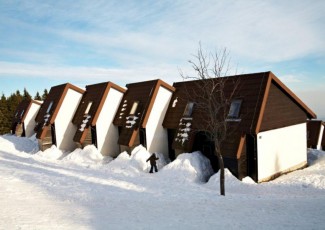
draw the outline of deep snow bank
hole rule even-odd
[[[145,172],[149,172],[150,168],[150,163],[146,161],[151,155],[142,145],[140,145],[133,149],[130,156],[127,152],[123,152],[119,154],[117,158],[111,161],[107,166],[107,170],[113,171],[118,173],[129,174],[137,174]],[[158,160],[157,161],[157,166],[159,170],[162,168],[166,165],[166,161],[162,153],[156,153],[156,156],[160,159]]]
[[[78,148],[74,150],[74,151],[70,153],[62,159],[63,162],[72,163],[83,166],[88,166],[86,167],[93,166],[102,165],[104,162],[104,158],[106,163],[107,162],[112,160],[112,158],[110,157],[104,157],[97,149],[94,145],[89,145],[87,146],[86,146],[82,149]]]
[[[184,153],[179,155],[175,160],[164,167],[159,176],[163,178],[167,178],[173,180],[187,181],[196,182],[206,182],[210,176],[214,173],[209,160],[200,152],[195,152],[191,153]]]
[[[37,140],[34,138],[18,137],[14,135],[2,135],[4,136],[0,136],[1,149],[7,151],[7,152],[18,153],[28,153],[32,154],[36,153],[39,149],[37,144]]]

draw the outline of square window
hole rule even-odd
[[[184,112],[183,116],[190,117],[192,115],[194,104],[194,102],[188,102],[184,111]]]
[[[234,99],[231,104],[228,115],[228,118],[239,118],[239,115],[242,102],[242,99]]]

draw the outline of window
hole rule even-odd
[[[26,110],[23,110],[20,115],[20,117],[22,117],[25,111]]]
[[[194,104],[194,102],[188,102],[185,109],[183,116],[190,117],[192,115]]]
[[[47,109],[46,113],[49,113],[52,107],[53,103],[53,101],[51,101]]]
[[[139,101],[135,101],[132,106],[132,107],[130,111],[130,115],[134,115],[136,112],[137,108],[139,104]]]
[[[232,100],[232,101],[228,115],[228,118],[239,118],[239,115],[242,102],[242,99],[236,99]]]
[[[87,106],[86,111],[85,109],[85,114],[88,114],[92,105],[92,103],[94,102],[90,101]]]

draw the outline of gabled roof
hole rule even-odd
[[[267,105],[272,98],[269,98],[271,91],[273,94],[275,88],[279,91],[293,104],[300,109],[295,109],[303,112],[305,118],[315,118],[316,116],[314,112],[310,109],[290,90],[271,72],[260,72],[262,73],[245,74],[225,77],[221,79],[216,77],[215,81],[219,82],[221,80],[225,82],[224,89],[224,93],[228,98],[236,82],[238,82],[238,86],[232,98],[236,98],[243,99],[241,110],[244,115],[240,119],[240,132],[247,133],[256,134],[267,129],[268,128],[262,126],[262,123],[269,111],[266,111]],[[191,100],[199,100],[189,96],[188,92],[195,91],[200,85],[202,80],[197,80],[193,81],[189,81],[177,82],[172,85],[177,89],[173,95],[163,123],[164,128],[174,129],[178,130],[176,135],[182,136],[186,135],[187,138],[182,139],[187,143],[182,143],[187,151],[193,140],[193,134],[187,133],[179,133],[180,130],[195,130],[199,129],[198,124],[202,123],[204,115],[194,108],[193,113],[190,117],[182,117],[187,103]],[[296,120],[301,119],[302,115]],[[185,147],[189,144],[188,148]]]
[[[42,102],[40,101],[29,99],[24,99],[24,100],[20,102],[15,112],[15,114],[13,119],[13,123],[20,123],[24,122],[25,119],[33,103],[38,105],[42,105]]]
[[[157,95],[159,88],[163,87],[172,92],[174,92],[174,88],[165,82],[159,79],[154,80],[136,83],[126,84],[127,90],[123,97],[122,101],[119,107],[113,123],[114,125],[122,127],[122,129],[119,140],[119,144],[128,146],[132,146],[134,140],[139,128],[145,128]],[[133,115],[130,115],[131,109],[135,102],[139,103],[138,104],[136,111]]]
[[[54,123],[57,115],[60,109],[64,99],[69,89],[73,90],[81,94],[85,93],[83,92],[85,91],[69,83],[65,83],[65,84],[58,85],[51,88],[49,93],[43,103],[35,119],[37,123],[35,130],[37,132],[37,136],[35,136],[39,139],[42,139],[45,135],[47,130],[47,126]],[[48,108],[50,110],[47,112]]]
[[[303,110],[309,119],[316,118],[317,116],[305,103],[304,104],[300,98],[299,98],[287,87],[271,72],[266,72],[268,76],[268,78],[266,88],[263,94],[263,99],[258,119],[256,126],[256,131],[254,132],[258,133],[260,131],[261,125],[265,110],[265,106],[268,99],[270,88],[272,83],[277,85],[282,91],[284,93],[298,106]]]
[[[106,99],[109,93],[110,89],[114,89],[121,92],[121,93],[125,93],[126,89],[124,89],[117,85],[111,82],[104,82],[99,84],[87,85],[86,88],[86,92],[85,92],[73,118],[72,123],[78,127],[78,128],[74,137],[74,141],[82,143],[87,135],[89,125],[90,126],[95,126],[100,113],[102,109]],[[84,114],[90,102],[92,103],[88,114]]]

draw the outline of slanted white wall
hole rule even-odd
[[[77,127],[72,124],[72,119],[78,106],[82,96],[82,94],[74,90],[70,89],[68,89],[68,91],[64,99],[60,109],[55,120],[55,125],[56,137],[57,147],[62,150],[68,151],[72,151],[76,148],[76,144],[73,140]]]
[[[318,150],[322,150],[322,148],[321,144],[324,130],[324,125],[321,124],[320,132],[319,135],[317,144],[316,149]]]
[[[40,108],[40,105],[32,102],[31,103],[30,109],[29,109],[24,121],[25,131],[25,132],[26,137],[30,137],[35,133],[34,129],[36,124],[35,119],[38,112]]]
[[[298,166],[302,166],[307,163],[307,145],[306,134],[307,132],[306,123],[301,124],[273,130],[259,133],[257,137],[258,163],[258,181],[262,181],[278,173],[286,171],[294,168]]]
[[[118,127],[113,125],[112,123],[120,103],[122,99],[123,95],[120,91],[110,88],[109,92],[103,106],[102,111],[101,111],[96,124],[97,139],[97,143],[98,149],[103,155],[107,155],[115,157],[119,154],[119,149],[118,140],[119,136],[118,131]]]
[[[147,150],[150,152],[158,152],[164,154],[168,158],[168,139],[167,130],[163,128],[162,124],[172,95],[172,92],[163,87],[160,87],[155,101],[147,123],[146,128],[146,132]]]

